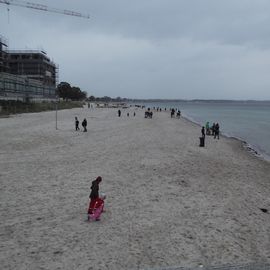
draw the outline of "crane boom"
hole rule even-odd
[[[67,10],[63,10],[46,6],[46,5],[28,2],[23,1],[11,0],[0,0],[0,3],[8,5],[12,5],[17,6],[34,9],[42,11],[52,12],[66,15],[75,16],[89,19],[91,17],[88,15],[84,15],[78,12]]]

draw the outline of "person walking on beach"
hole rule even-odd
[[[214,122],[211,128],[212,134],[213,135],[215,135],[215,124]]]
[[[121,110],[119,108],[118,113],[118,117],[122,116],[121,115]]]
[[[219,125],[217,122],[215,126],[214,138],[215,140],[217,136],[217,139],[219,139]]]
[[[210,135],[210,131],[209,122],[207,122],[205,128],[206,126],[206,134],[209,135]]]
[[[171,118],[173,118],[175,114],[175,109],[173,109],[175,108],[171,109]]]
[[[82,123],[82,125],[84,129],[83,133],[84,132],[87,132],[87,122],[86,118],[85,118]]]
[[[102,178],[103,177],[99,176],[95,179],[97,180],[92,181],[91,190],[91,192],[89,196],[90,200],[90,202],[88,210],[88,214],[92,214],[94,206],[96,201],[99,197],[99,185],[102,180]]]
[[[75,129],[76,131],[80,130],[79,125],[79,121],[77,117],[75,117]]]
[[[205,138],[205,128],[206,127],[202,126],[201,133],[203,138]]]

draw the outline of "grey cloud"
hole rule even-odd
[[[184,98],[208,98],[270,99],[270,82],[268,78],[270,58],[269,38],[270,12],[270,2],[265,0],[253,1],[249,0],[227,1],[205,0],[140,0],[136,1],[118,0],[111,1],[99,0],[64,1],[58,2],[49,0],[41,2],[49,6],[73,10],[92,15],[90,20],[20,8],[10,8],[10,20],[8,24],[6,7],[1,6],[0,29],[2,34],[8,38],[12,48],[44,48],[60,67],[60,80],[68,81],[95,95],[102,95],[131,97]]]

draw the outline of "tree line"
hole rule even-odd
[[[56,92],[59,98],[63,98],[65,100],[77,100],[75,101],[81,100],[85,100],[87,97],[87,92],[83,91],[78,87],[72,86],[69,83],[65,82],[61,82],[57,87]]]
[[[83,91],[78,87],[72,86],[67,82],[62,82],[57,86],[56,93],[58,97],[63,99],[64,100],[75,100],[73,101],[85,100],[95,102],[124,102],[128,101],[128,99],[119,97],[113,98],[112,98],[108,96],[100,97],[96,97],[92,95],[91,96],[87,98],[87,92]]]
[[[108,97],[110,96],[99,97],[95,97],[92,95],[86,100],[94,102],[107,102],[105,103],[112,102],[124,102],[128,101],[128,99],[119,97],[114,98]]]

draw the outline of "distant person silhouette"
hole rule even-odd
[[[209,135],[210,135],[210,131],[209,122],[207,122],[205,126],[206,128],[206,134]]]
[[[82,125],[84,129],[84,131],[82,132],[87,132],[87,121],[85,118],[82,123]]]
[[[75,117],[75,129],[76,131],[80,130],[79,125],[79,121],[77,117]]]
[[[216,122],[215,126],[214,139],[217,139],[215,138],[219,139],[219,124],[217,123]]]
[[[214,122],[211,128],[212,134],[213,135],[215,135],[215,124]]]
[[[175,113],[175,109],[173,109],[175,108],[171,109],[171,118],[174,117]]]
[[[201,130],[202,137],[205,138],[205,127],[203,126]]]

